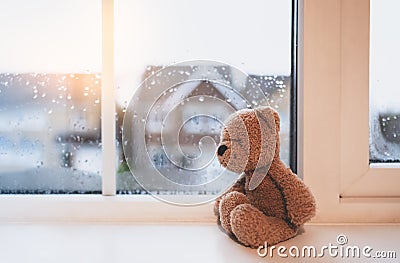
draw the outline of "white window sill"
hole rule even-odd
[[[244,247],[234,242],[221,231],[216,224],[145,224],[141,223],[127,224],[95,224],[91,223],[71,224],[62,223],[54,224],[27,224],[1,223],[0,228],[1,262],[156,262],[300,262],[365,262],[365,258],[356,259],[352,258],[330,257],[328,254],[322,258],[313,259],[291,258],[281,258],[275,254],[272,258],[268,256],[264,258],[259,257],[256,250]],[[343,234],[347,236],[349,246],[370,246],[376,251],[397,251],[397,261],[400,256],[400,252],[397,245],[400,240],[400,225],[306,225],[305,232],[295,238],[279,244],[289,249],[292,246],[314,246],[319,248],[330,243],[337,245],[336,239],[339,234]],[[396,259],[380,259],[379,262],[396,262]]]
[[[0,195],[0,222],[105,222],[150,222],[154,223],[175,222],[197,222],[208,223],[216,221],[213,212],[213,202],[201,205],[193,206],[181,206],[168,204],[160,201],[149,195],[121,195],[113,196],[91,195]],[[186,196],[184,200],[193,199],[191,203],[195,203],[197,199],[196,195]]]

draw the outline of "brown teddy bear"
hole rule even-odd
[[[291,238],[297,234],[300,226],[314,216],[316,207],[314,198],[307,186],[280,160],[280,143],[279,139],[280,121],[278,113],[270,107],[263,107],[251,110],[242,110],[235,113],[228,119],[222,132],[221,142],[217,150],[217,155],[220,163],[228,169],[234,172],[243,174],[230,189],[229,189],[216,200],[214,210],[219,219],[221,225],[228,234],[236,239],[244,245],[255,248],[265,244],[272,245]]]

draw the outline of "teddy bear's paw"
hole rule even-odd
[[[273,245],[293,237],[296,235],[296,231],[290,228],[284,220],[274,217],[267,216],[250,204],[243,204],[236,207],[231,213],[231,228],[233,233],[240,242],[247,246],[255,248],[265,244],[266,241],[268,245]]]
[[[242,193],[235,191],[233,191],[223,196],[219,204],[219,210],[221,226],[224,228],[227,233],[228,234],[232,234],[230,222],[231,220],[231,212],[239,205],[249,203],[249,201],[246,196]]]

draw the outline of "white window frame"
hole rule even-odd
[[[299,2],[299,46],[298,79],[299,83],[298,106],[298,171],[312,190],[317,200],[318,212],[312,222],[358,222],[400,222],[400,199],[395,189],[399,182],[398,176],[399,170],[370,168],[368,162],[368,90],[369,0],[304,0]],[[191,207],[175,206],[158,201],[151,196],[133,195],[116,195],[115,182],[115,136],[103,136],[107,134],[115,135],[115,106],[113,36],[114,0],[103,0],[103,16],[102,128],[103,166],[103,195],[0,195],[0,221],[89,221],[112,222],[116,221],[143,222],[215,222],[213,211],[213,203]],[[362,133],[355,133],[356,128],[361,129]],[[378,186],[378,191],[372,186]]]
[[[303,156],[302,171],[305,180],[316,196],[318,212],[314,222],[400,222],[400,169],[370,167],[369,162],[369,0],[304,0],[304,26],[303,81],[301,91],[302,118],[300,130],[302,135],[299,139],[300,147],[299,155]]]

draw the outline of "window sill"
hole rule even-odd
[[[302,261],[311,262],[365,262],[365,258],[359,258],[331,257],[326,249],[323,258],[307,258],[303,260],[295,257],[281,258],[277,255],[277,248],[273,252],[273,256],[268,255],[263,259],[257,254],[257,250],[245,247],[233,241],[214,224],[124,224],[62,224],[0,224],[0,245],[2,253],[2,261],[7,262],[167,262],[294,262]],[[305,246],[313,246],[319,250],[322,246],[337,245],[337,235],[345,235],[348,241],[347,246],[371,246],[372,252],[381,251],[396,251],[398,259],[399,255],[398,246],[400,232],[400,225],[306,225],[305,232],[293,239],[280,243],[279,246],[285,246],[288,250],[292,245],[301,248]],[[397,259],[383,259],[382,262],[393,262]]]
[[[108,222],[151,222],[155,223],[160,222],[215,222],[216,218],[213,213],[213,202],[201,205],[193,206],[188,207],[168,204],[160,201],[149,195],[121,195],[113,196],[91,195],[0,195],[0,222]],[[194,196],[186,197],[184,198],[197,198]]]

